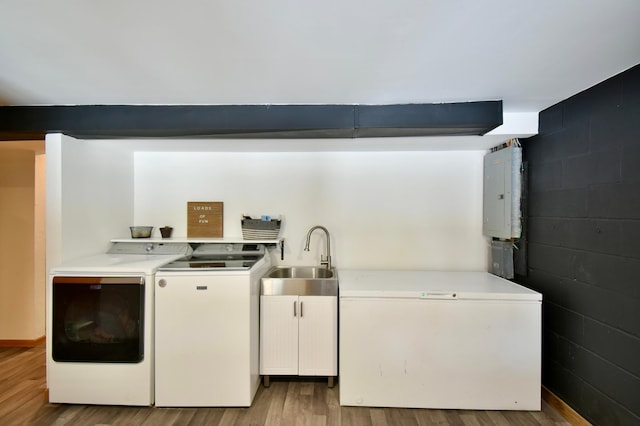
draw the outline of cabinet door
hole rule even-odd
[[[299,375],[328,376],[337,376],[337,296],[300,296],[299,341]]]
[[[260,329],[260,374],[271,375],[298,375],[298,317],[299,313],[298,296],[261,296]]]

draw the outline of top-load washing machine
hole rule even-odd
[[[66,263],[51,270],[47,290],[46,344],[47,381],[50,403],[69,403],[148,406],[154,403],[153,301],[155,272],[158,267],[190,254],[192,249],[188,243],[115,242],[106,254],[82,258]]]
[[[156,406],[250,406],[259,386],[259,313],[260,279],[269,268],[271,262],[262,244],[233,243],[207,243],[195,247],[192,257],[167,264],[160,268],[156,274],[155,302],[156,348],[155,389]]]

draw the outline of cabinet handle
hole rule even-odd
[[[297,302],[295,301],[294,300],[293,307],[293,316],[296,317],[297,315],[296,306]]]
[[[303,315],[303,303],[301,300],[300,305],[300,316],[302,319]]]

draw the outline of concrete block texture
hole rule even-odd
[[[633,68],[540,113],[540,134],[523,141],[524,161],[528,164],[529,182],[526,202],[527,274],[516,281],[543,293],[543,383],[595,425],[640,424],[640,355],[640,65]]]

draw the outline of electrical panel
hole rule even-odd
[[[488,237],[503,239],[519,238],[521,234],[521,213],[520,208],[521,184],[522,151],[519,146],[513,144],[489,153],[484,158],[484,183],[483,206],[483,234]]]

